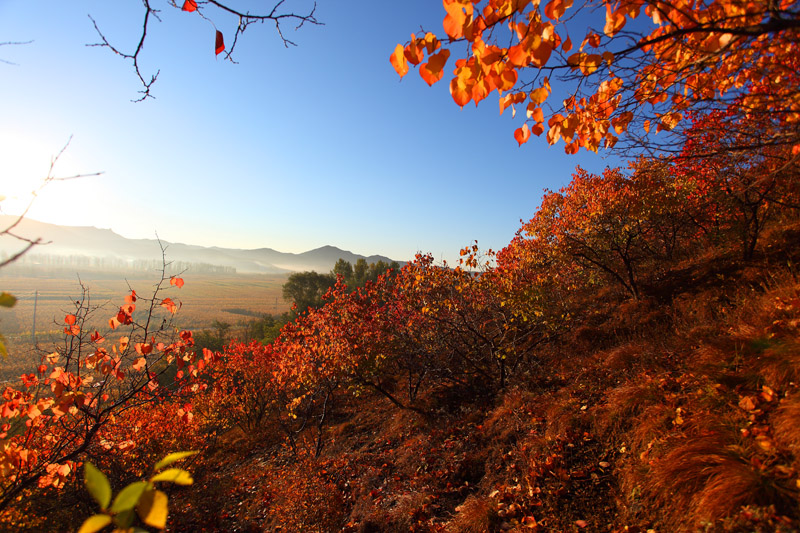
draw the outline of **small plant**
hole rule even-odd
[[[90,462],[86,462],[84,468],[84,480],[88,491],[100,506],[101,512],[91,516],[84,521],[78,533],[95,533],[114,523],[116,532],[147,531],[133,526],[136,513],[144,524],[159,529],[165,529],[168,512],[168,495],[154,487],[156,482],[172,483],[180,485],[192,485],[193,479],[187,470],[176,468],[165,468],[173,463],[198,453],[194,451],[170,453],[154,466],[154,474],[146,481],[137,481],[123,488],[111,502],[112,492],[110,484],[106,476]]]

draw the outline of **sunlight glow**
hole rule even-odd
[[[86,210],[87,201],[97,200],[97,192],[91,191],[97,184],[97,176],[90,176],[91,172],[74,154],[66,139],[60,146],[26,136],[7,132],[0,132],[0,197],[4,197],[0,203],[0,213],[10,215],[20,215],[31,204],[28,216],[42,221],[59,224],[81,225],[90,221],[80,213]],[[80,175],[88,175],[81,178],[69,179]]]

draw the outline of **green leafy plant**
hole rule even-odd
[[[0,295],[0,307],[11,308],[16,304],[17,299],[12,295],[6,292],[2,292]],[[5,340],[1,333],[0,336],[0,353],[3,357],[7,357],[8,355],[7,349],[5,345]]]
[[[192,485],[193,479],[188,471],[178,468],[164,468],[178,461],[196,454],[196,450],[169,454],[154,466],[154,473],[149,480],[133,482],[122,489],[112,501],[112,490],[107,476],[87,460],[84,467],[84,477],[86,488],[100,507],[101,511],[87,518],[77,533],[95,533],[112,524],[116,526],[114,531],[147,531],[133,526],[137,514],[142,522],[149,526],[161,529],[165,528],[168,514],[168,495],[156,488],[155,483],[161,482],[182,485]]]

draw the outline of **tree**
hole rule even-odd
[[[333,268],[332,273],[336,276],[341,276],[345,281],[352,280],[354,275],[353,268],[351,263],[341,258],[339,258]]]
[[[692,127],[687,131],[687,139],[676,165],[683,180],[694,192],[691,199],[694,204],[702,204],[707,225],[734,232],[739,240],[743,259],[751,259],[756,249],[759,237],[767,223],[780,212],[800,208],[799,185],[800,163],[789,147],[761,143],[775,126],[774,121],[767,117],[741,117],[734,109],[723,110],[691,116]]]
[[[602,175],[593,175],[579,167],[568,185],[557,192],[547,192],[533,218],[521,228],[525,238],[535,242],[529,249],[541,258],[535,261],[541,264],[548,262],[555,264],[563,277],[567,271],[577,278],[608,277],[635,297],[639,297],[642,271],[654,272],[664,268],[675,256],[679,243],[685,243],[695,228],[687,200],[688,192],[672,175],[664,162],[640,159],[631,166],[633,171],[629,176],[618,168],[607,168]]]
[[[419,73],[429,86],[441,80],[450,55],[458,56],[449,88],[456,105],[478,104],[495,90],[500,97],[500,111],[522,104],[526,111],[525,123],[513,133],[521,146],[533,135],[545,134],[549,145],[564,140],[566,153],[614,147],[622,134],[626,134],[620,147],[644,144],[679,151],[681,138],[672,136],[657,142],[652,136],[661,131],[681,132],[686,111],[722,109],[732,105],[744,116],[772,114],[777,127],[763,143],[793,147],[795,155],[800,151],[800,92],[798,44],[800,40],[800,7],[789,0],[761,0],[745,3],[728,0],[593,0],[574,8],[572,0],[481,0],[444,0],[444,38],[424,31],[413,35],[410,41],[396,47],[389,60],[401,77],[409,72],[409,63],[419,66]],[[553,104],[556,81],[558,94],[568,96]],[[583,21],[591,20],[587,30]]]
[[[282,28],[285,23],[295,24],[297,29],[306,24],[321,25],[315,16],[316,3],[303,14],[283,10],[286,0],[275,1],[271,6],[260,7],[254,13],[248,9],[246,3],[240,0],[184,0],[179,7],[177,0],[162,0],[170,7],[201,18],[209,22],[210,30],[214,30],[214,51],[218,55],[224,52],[225,59],[235,62],[232,55],[242,34],[252,25],[262,23],[272,23],[286,47],[295,46],[295,43],[285,37]],[[160,21],[159,14],[160,10],[156,8],[157,0],[141,0],[144,11],[141,31],[137,42],[132,51],[126,51],[110,42],[103,33],[95,20],[91,19],[101,41],[93,45],[110,49],[113,53],[131,61],[142,86],[141,95],[136,101],[141,101],[153,97],[151,90],[158,77],[160,71],[150,74],[144,74],[140,67],[139,60],[147,39],[149,27],[153,20]],[[235,22],[232,41],[226,52],[223,32],[217,29],[217,25],[224,27],[219,19],[224,17],[230,22]]]
[[[290,275],[287,281],[283,286],[283,297],[288,301],[293,301],[296,307],[295,312],[298,314],[305,312],[310,308],[315,308],[321,306],[322,302],[322,297],[327,291],[336,281],[336,277],[331,274],[320,274],[314,271],[308,271],[306,272],[296,272]]]

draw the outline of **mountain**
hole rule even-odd
[[[15,234],[35,239],[40,238],[45,244],[35,247],[26,256],[26,261],[30,263],[44,258],[75,257],[91,259],[97,264],[120,266],[129,266],[138,261],[161,261],[161,249],[157,239],[129,239],[121,236],[108,229],[99,229],[94,227],[64,226],[25,219],[14,230]],[[298,254],[282,252],[269,248],[237,249],[191,245],[161,241],[169,261],[220,267],[240,273],[276,273],[313,270],[320,272],[329,272],[340,257],[353,264],[360,259],[364,259],[369,263],[380,261],[391,263],[392,259],[378,255],[364,256],[329,245]],[[10,256],[22,248],[22,242],[6,235],[0,238],[0,257]],[[12,216],[0,215],[0,227],[7,227],[16,219]]]

